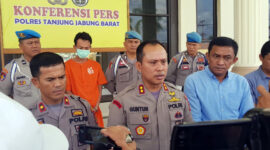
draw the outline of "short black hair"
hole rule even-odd
[[[232,39],[227,37],[217,37],[213,39],[209,44],[208,48],[208,52],[210,55],[210,50],[211,52],[212,48],[214,45],[219,46],[227,46],[232,47],[234,51],[234,55],[237,56],[238,50],[238,45],[235,40]]]
[[[261,56],[264,58],[269,52],[270,54],[270,41],[266,41],[268,42],[265,42],[261,49]]]
[[[141,43],[138,47],[136,51],[136,55],[137,61],[142,63],[143,56],[144,56],[143,52],[143,48],[147,45],[161,45],[165,50],[167,53],[165,46],[163,44],[156,40],[147,40],[149,41],[145,41]]]
[[[62,57],[55,53],[49,52],[42,52],[44,53],[40,53],[36,55],[31,59],[30,63],[30,67],[31,73],[33,77],[38,77],[40,74],[40,68],[42,67],[46,67],[55,66],[61,64],[65,65],[64,64],[64,62]]]
[[[87,40],[91,43],[89,44],[92,44],[92,39],[90,35],[88,33],[84,32],[80,32],[78,33],[77,33],[74,39],[74,45],[76,45],[78,40],[78,39]]]

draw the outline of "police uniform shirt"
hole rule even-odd
[[[167,81],[176,85],[180,86],[184,86],[184,82],[187,76],[197,71],[204,70],[205,66],[209,65],[208,64],[206,57],[203,53],[200,52],[199,51],[194,59],[190,54],[189,56],[187,51],[185,51],[178,54],[172,58],[169,64],[166,80]]]
[[[190,110],[189,104],[183,92],[179,90],[173,85],[169,83],[165,82],[162,87],[157,101],[151,93],[144,86],[140,79],[139,82],[129,86],[118,94],[110,105],[109,110],[109,118],[108,122],[109,126],[118,125],[123,125],[128,127],[131,131],[132,135],[137,143],[137,147],[143,150],[169,150],[170,144],[170,140],[172,131],[174,125],[192,121],[192,116]]]
[[[0,86],[0,91],[12,97],[17,101],[23,105],[27,107],[35,103],[37,99],[40,99],[40,93],[38,89],[32,84],[31,79],[32,77],[29,65],[29,61],[28,63],[22,55],[21,57],[17,59],[13,59],[10,63],[8,63],[2,71],[1,73]]]
[[[135,66],[136,61],[132,63],[133,62],[128,61],[127,55],[126,54],[122,54],[120,58],[117,57],[121,55],[116,56],[111,60],[109,65],[107,69],[106,70],[105,75],[108,82],[105,86],[113,95],[115,92],[118,93],[126,87],[130,85],[134,82],[138,82],[137,81],[140,76],[140,74],[137,70]],[[119,61],[116,60],[119,59]],[[117,67],[117,69],[114,68]]]
[[[79,98],[79,97],[71,95],[70,96],[66,95],[64,98],[61,110],[59,116],[55,114],[52,110],[48,108],[48,106],[39,99],[35,104],[29,107],[29,109],[33,114],[39,123],[42,124],[42,123],[51,124],[59,128],[66,136],[69,142],[69,150],[85,150],[90,148],[90,146],[86,144],[83,144],[78,141],[78,130],[80,125],[97,126],[97,124],[93,114],[90,109],[90,106],[88,102]]]

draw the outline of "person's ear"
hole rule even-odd
[[[39,89],[40,87],[39,81],[37,77],[33,77],[31,80],[34,86]]]
[[[260,53],[259,58],[262,62],[263,61],[263,57]]]
[[[141,73],[142,63],[138,61],[136,63],[136,67],[139,72]]]
[[[234,64],[238,61],[238,57],[235,57],[233,60],[233,64]]]

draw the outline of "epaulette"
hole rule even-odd
[[[137,82],[134,83],[125,88],[117,94],[117,98],[119,96],[123,96],[124,95],[130,91],[134,90],[137,86]]]
[[[179,91],[181,90],[177,89],[175,85],[169,82],[165,81],[164,83],[168,86],[167,87],[171,88],[175,90],[179,90]]]

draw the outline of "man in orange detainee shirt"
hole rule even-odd
[[[102,93],[102,85],[107,83],[107,81],[100,65],[98,62],[88,59],[88,55],[90,54],[90,50],[92,42],[92,38],[88,33],[84,32],[80,32],[75,36],[74,40],[74,44],[73,48],[76,50],[77,56],[73,59],[68,60],[65,64],[66,76],[67,83],[66,86],[66,93],[71,94],[77,95],[86,100],[90,103],[93,113],[94,111],[97,122],[100,127],[104,127],[103,119],[102,117],[102,113],[99,107],[100,102]]]

